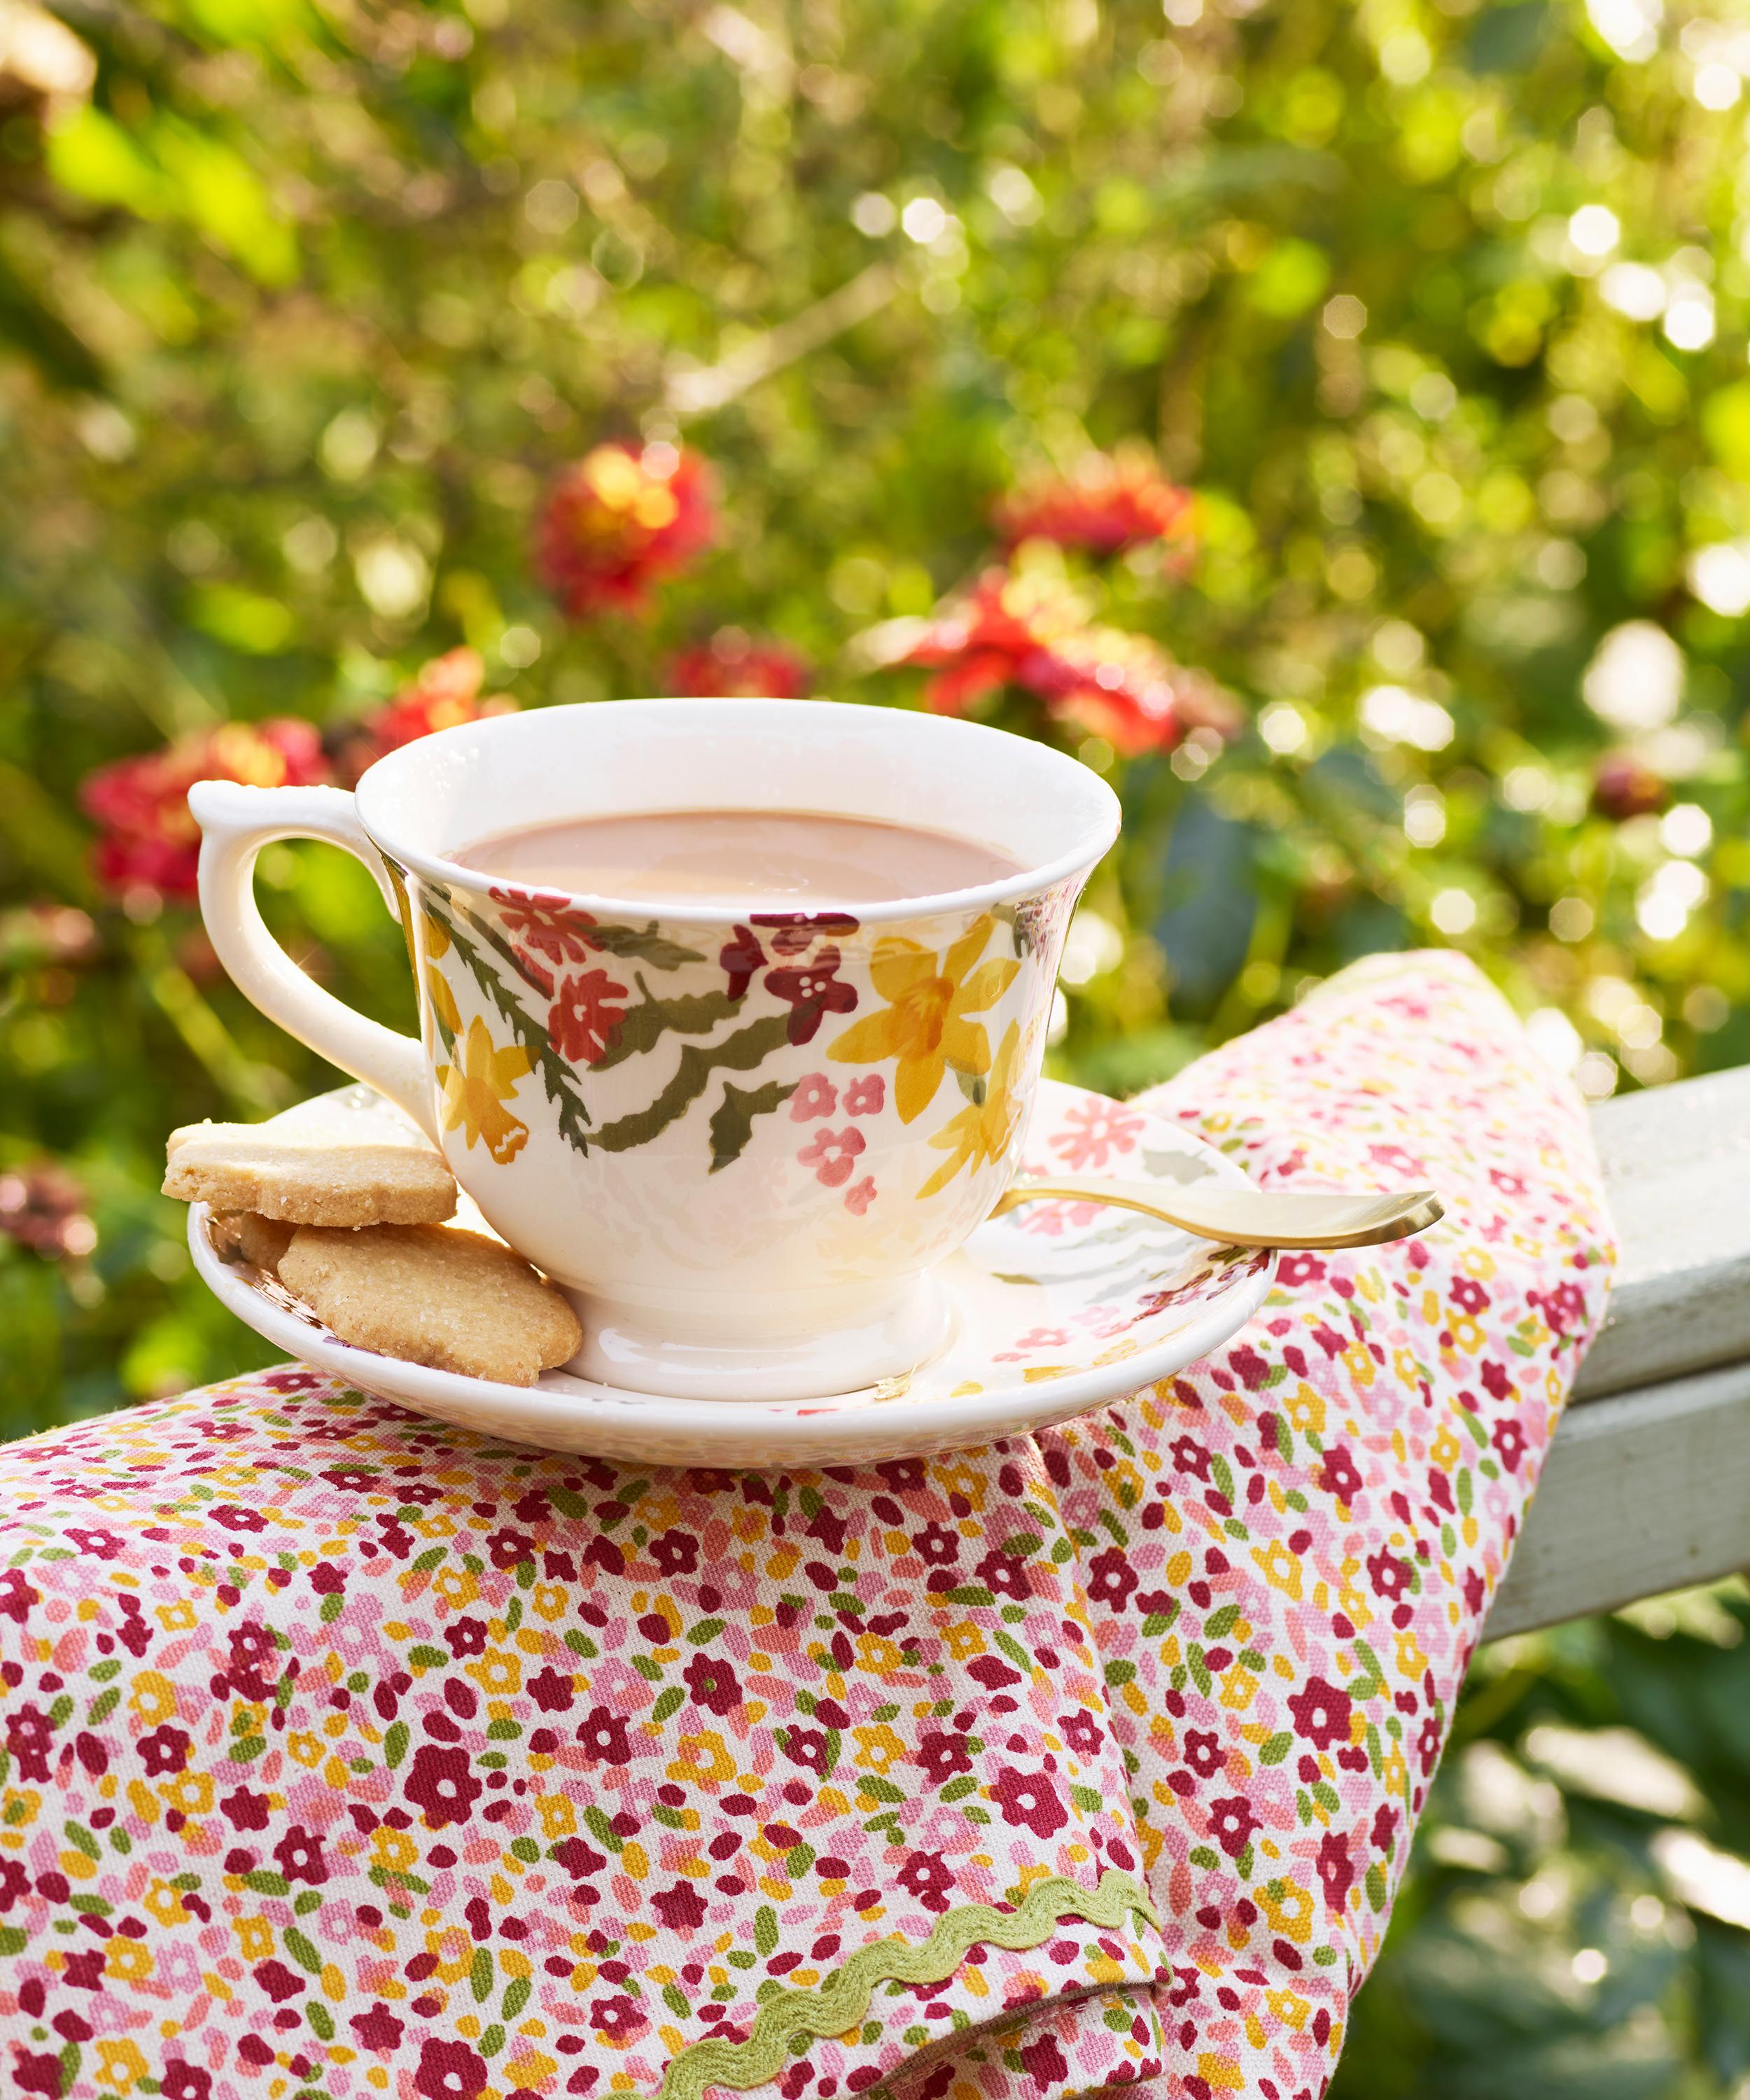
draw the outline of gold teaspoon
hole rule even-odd
[[[1231,1246],[1289,1249],[1328,1249],[1374,1244],[1400,1239],[1425,1229],[1442,1218],[1444,1207],[1434,1191],[1427,1189],[1388,1193],[1299,1193],[1222,1184],[1166,1187],[1151,1181],[1075,1175],[1016,1180],[998,1199],[990,1215],[995,1219],[1032,1200],[1069,1200],[1103,1204],[1144,1214],[1214,1242]]]

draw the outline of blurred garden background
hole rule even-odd
[[[0,0],[0,1436],[179,1388],[262,1361],[188,1272],[181,1209],[156,1195],[165,1132],[199,1117],[258,1117],[333,1079],[231,993],[199,930],[183,789],[196,777],[346,782],[385,748],[481,709],[670,691],[774,690],[967,710],[1059,742],[1120,788],[1127,829],[1071,936],[1057,1069],[1113,1092],[1150,1084],[1365,951],[1443,941],[1476,955],[1590,1097],[1750,1059],[1750,14],[1722,0]],[[1750,2093],[1750,1605],[1739,1584],[1483,1650],[1381,1968],[1360,2001],[1341,2100]],[[279,847],[262,862],[270,915],[341,995],[403,1026],[412,1014],[399,937],[362,870],[334,854]]]

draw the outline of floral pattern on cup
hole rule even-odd
[[[752,914],[724,938],[677,938],[677,920],[608,921],[559,893],[495,883],[486,898],[396,869],[408,901],[409,938],[424,941],[426,1001],[443,1061],[438,1068],[443,1125],[508,1165],[526,1143],[534,1107],[544,1099],[567,1143],[581,1153],[624,1151],[657,1140],[703,1101],[712,1172],[734,1166],[772,1116],[804,1124],[845,1117],[854,1123],[822,1149],[800,1148],[795,1159],[822,1187],[845,1186],[868,1140],[855,1129],[895,1114],[901,1127],[935,1118],[928,1143],[946,1156],[910,1193],[921,1199],[1010,1158],[1018,1132],[1024,1069],[1035,1060],[1047,987],[1030,963],[1042,917],[1029,920],[1026,942],[1016,912],[985,912],[962,920],[940,948],[890,933],[866,938],[854,915],[841,911]],[[798,1049],[840,1065],[876,1066],[837,1078],[820,1067],[795,1072]],[[864,1176],[847,1209],[860,1219],[876,1199],[877,1180]],[[643,1070],[650,1060],[649,1084],[628,1103],[624,1073]]]

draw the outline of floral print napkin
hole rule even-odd
[[[1574,1370],[1602,1311],[1613,1250],[1584,1114],[1468,964],[1431,955],[1347,971],[1285,1018],[1206,1058],[1141,1105],[1201,1132],[1274,1185],[1436,1184],[1448,1218],[1417,1242],[1339,1255],[1289,1255],[1260,1317],[1216,1357],[1069,1427],[966,1454],[814,1474],[639,1471],[485,1442],[289,1367],[37,1438],[0,1452],[0,2058],[20,2093],[208,2100],[769,2093],[786,2100],[1065,2100],[1125,2085],[1157,2096],[1316,2096],[1337,2061],[1351,1997],[1378,1947],[1461,1679]]]

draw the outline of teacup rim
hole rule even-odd
[[[740,695],[706,699],[674,695],[563,704],[509,715],[484,717],[436,731],[382,756],[362,774],[354,789],[359,819],[380,852],[426,880],[490,896],[496,885],[553,899],[600,916],[646,915],[663,921],[732,929],[761,907],[757,898],[719,903],[694,900],[671,905],[543,885],[511,884],[442,855],[407,846],[372,818],[371,783],[381,792],[395,776],[428,763],[444,746],[484,743],[519,724],[563,713],[619,709],[730,712],[752,707],[825,713],[853,708],[865,713],[900,716],[973,744],[996,739],[1021,746],[1043,766],[1090,795],[1100,815],[1091,818],[1080,844],[1045,862],[986,884],[855,906],[858,928],[976,913],[1048,893],[1065,881],[1090,873],[1116,842],[1122,829],[1122,804],[1108,782],[1069,754],[1011,731],[912,708],[810,698]]]

